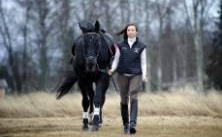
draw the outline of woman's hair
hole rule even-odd
[[[124,34],[123,35],[123,38],[126,39],[128,38],[127,34],[127,30],[129,26],[135,26],[137,32],[138,30],[137,25],[133,23],[129,23],[131,24],[127,24],[124,28],[125,29],[123,29],[119,32],[115,34],[120,35]]]

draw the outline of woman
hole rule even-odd
[[[136,134],[137,115],[138,109],[138,93],[141,89],[143,81],[145,82],[147,81],[146,74],[147,73],[146,68],[146,52],[145,48],[146,46],[142,43],[140,42],[137,36],[137,28],[135,24],[128,24],[123,30],[118,33],[118,35],[123,35],[123,41],[116,46],[116,51],[114,59],[112,65],[111,69],[108,71],[109,75],[113,74],[116,69],[118,73],[118,75],[117,79],[120,91],[121,100],[120,104],[124,133]],[[130,117],[129,115],[128,106],[130,100]]]

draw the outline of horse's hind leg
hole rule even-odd
[[[83,114],[83,125],[82,129],[85,131],[89,129],[88,124],[89,123],[88,120],[88,115],[89,101],[87,93],[87,87],[84,83],[80,82],[79,81],[79,85],[81,92],[82,96],[82,100]]]

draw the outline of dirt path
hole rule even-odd
[[[120,117],[116,118],[105,118],[103,126],[99,132],[83,132],[81,129],[81,117],[68,117],[66,118],[0,118],[0,137],[49,137],[53,136],[58,137],[68,137],[66,136],[79,137],[119,137],[123,136],[121,129],[121,122]],[[138,130],[137,137],[176,137],[222,137],[222,118],[204,117],[168,117],[152,116],[154,117],[148,116],[150,117],[139,117],[138,122]]]

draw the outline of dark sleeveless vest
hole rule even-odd
[[[146,46],[143,44],[137,39],[135,43],[133,44],[131,48],[130,47],[127,41],[128,40],[125,40],[119,44],[118,45],[120,52],[120,56],[118,65],[117,70],[118,73],[121,74],[125,74],[123,73],[130,74],[134,74],[138,75],[142,74],[141,63],[141,54],[144,49]]]

